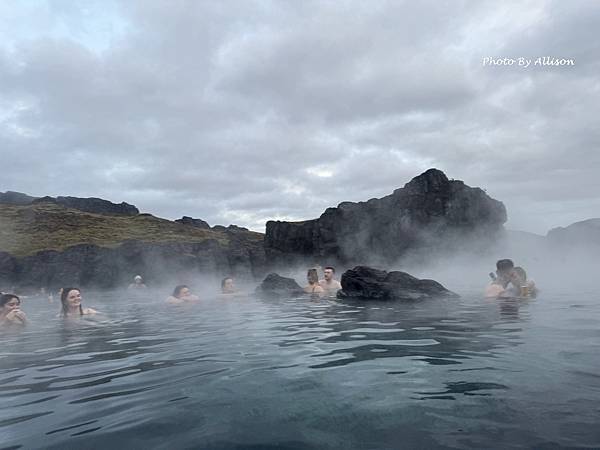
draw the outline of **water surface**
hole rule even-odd
[[[84,293],[84,303],[105,313],[99,316],[66,322],[55,317],[58,306],[41,299],[24,300],[24,307],[32,322],[20,333],[3,333],[0,354],[0,440],[2,448],[251,448],[314,449],[361,448],[600,448],[600,296],[592,292],[544,294],[535,301],[485,301],[473,290],[458,300],[405,303],[343,303],[297,299],[262,300],[252,297],[226,300],[215,298],[190,307],[165,307],[162,294]]]

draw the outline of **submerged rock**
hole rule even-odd
[[[405,272],[397,271],[388,272],[364,266],[358,266],[353,269],[346,271],[342,276],[341,280],[342,290],[338,291],[337,298],[353,298],[371,300],[420,300],[434,298],[458,298],[458,295],[448,290],[439,283],[433,280],[416,278]]]
[[[270,273],[256,289],[256,293],[272,296],[279,296],[286,297],[303,294],[303,290],[294,279],[280,276],[276,273]]]

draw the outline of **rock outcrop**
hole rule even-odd
[[[139,214],[139,210],[133,205],[123,202],[118,204],[99,198],[89,198],[67,197],[60,196],[55,198],[51,197],[44,197],[36,199],[31,203],[49,202],[86,212],[101,214],[107,214],[133,216]]]
[[[36,198],[23,193],[12,191],[7,191],[5,192],[0,192],[0,203],[15,205],[27,205],[32,203]]]
[[[265,249],[269,262],[277,263],[327,261],[350,265],[374,261],[381,263],[392,263],[411,252],[450,251],[468,242],[488,242],[503,231],[503,223],[507,220],[504,204],[489,197],[482,189],[469,187],[461,181],[449,180],[443,172],[431,168],[388,196],[359,203],[345,202],[334,208],[328,208],[319,218],[302,222],[269,221],[266,226]]]
[[[133,205],[123,202],[118,204],[99,198],[83,198],[67,196],[49,197],[51,196],[39,197],[33,197],[23,193],[11,191],[0,192],[0,203],[6,204],[23,206],[38,203],[51,203],[82,211],[99,214],[123,215],[132,216],[139,214],[139,210]]]
[[[275,273],[270,273],[256,289],[257,295],[282,298],[287,298],[303,294],[304,292],[294,279],[283,277]]]
[[[342,290],[338,291],[337,297],[343,299],[382,300],[420,300],[436,298],[458,298],[458,295],[448,290],[439,283],[433,280],[415,278],[407,273],[399,271],[389,271],[379,270],[364,266],[358,266],[353,269],[346,271],[342,276],[341,280]]]
[[[187,216],[184,216],[180,219],[176,219],[175,222],[183,224],[192,226],[203,229],[209,229],[211,228],[209,224],[205,221],[201,219],[198,219]]]

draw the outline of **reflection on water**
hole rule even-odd
[[[108,446],[142,448],[475,448],[600,446],[597,418],[600,411],[600,367],[597,356],[600,344],[600,301],[589,296],[549,297],[527,302],[514,300],[492,301],[467,296],[460,300],[408,303],[312,302],[302,299],[261,300],[256,298],[207,300],[200,305],[167,308],[159,298],[129,298],[123,294],[88,294],[85,302],[106,314],[72,321],[56,320],[53,305],[33,299],[23,303],[32,323],[26,330],[3,334],[0,355],[0,448],[104,448]]]

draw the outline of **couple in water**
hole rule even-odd
[[[492,281],[487,287],[484,295],[489,298],[534,298],[537,294],[537,289],[533,280],[528,280],[526,272],[522,267],[515,267],[513,261],[509,259],[502,259],[497,261],[496,265],[497,269],[495,275],[492,271],[490,274]]]
[[[334,278],[335,268],[331,266],[326,266],[323,271],[323,279],[319,280],[318,271],[316,268],[309,269],[307,275],[308,286],[304,287],[304,292],[312,294],[319,297],[328,296],[336,296],[337,291],[341,289],[341,284]]]
[[[199,303],[200,298],[192,293],[188,285],[177,285],[173,292],[167,299],[167,303],[174,305]],[[225,277],[221,282],[221,296],[234,296],[240,293],[235,286],[233,277]]]

